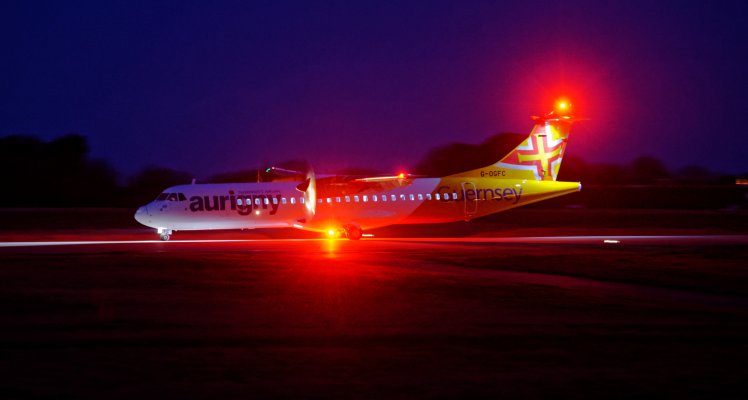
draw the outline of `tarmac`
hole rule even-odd
[[[151,232],[135,227],[34,227],[5,229],[0,236],[0,397],[5,398],[422,398],[602,398],[661,397],[698,398],[744,398],[748,384],[748,245],[748,236],[739,221],[729,227],[692,223],[687,227],[634,227],[607,223],[567,225],[545,223],[543,211],[525,211],[527,226],[510,226],[494,221],[427,227],[392,227],[356,242],[343,239],[323,239],[300,231],[176,233],[172,242],[159,242]],[[715,221],[700,214],[691,220]]]

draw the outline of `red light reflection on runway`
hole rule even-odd
[[[473,243],[522,244],[656,244],[669,245],[706,243],[711,244],[727,243],[725,244],[748,243],[748,235],[649,235],[635,236],[629,235],[623,236],[609,235],[607,236],[548,236],[526,237],[487,237],[433,238],[366,238],[360,242],[379,241],[388,241],[450,243],[458,244]],[[53,241],[12,241],[0,242],[0,248],[48,247],[53,246],[82,246],[86,247],[108,245],[139,245],[156,244],[174,246],[180,246],[190,244],[272,243],[309,242],[323,242],[329,256],[333,256],[340,243],[350,241],[339,238],[322,238],[320,239],[249,239],[201,240],[176,240],[165,242],[158,240],[122,240],[76,241],[69,240]]]
[[[668,371],[707,374],[713,370],[715,353],[734,370],[746,359],[734,346],[745,336],[748,305],[744,268],[745,246],[695,246],[696,241],[746,237],[689,236],[666,239],[687,245],[660,247],[645,243],[663,238],[609,236],[571,237],[542,236],[521,238],[417,238],[348,240],[294,239],[156,241],[116,240],[60,245],[60,241],[38,247],[3,247],[0,286],[7,301],[0,323],[11,328],[0,332],[11,366],[25,385],[37,384],[35,376],[61,376],[59,386],[78,376],[104,381],[113,377],[135,377],[121,387],[138,386],[142,370],[159,382],[177,375],[174,387],[185,388],[185,380],[223,384],[225,376],[236,376],[253,385],[264,384],[266,377],[281,376],[283,383],[266,382],[273,391],[287,383],[324,397],[344,377],[362,377],[366,387],[401,387],[414,381],[418,387],[436,387],[433,398],[457,385],[493,384],[508,371],[527,369],[517,380],[522,387],[543,382],[543,376],[568,376],[576,381],[629,378],[631,369],[648,377]],[[626,246],[634,240],[643,240],[644,246]],[[123,368],[112,371],[112,358]],[[620,240],[621,244],[604,244],[602,240]],[[84,361],[71,364],[69,354]],[[349,393],[361,393],[357,382]],[[715,262],[714,254],[728,253]],[[171,376],[165,365],[178,371]]]

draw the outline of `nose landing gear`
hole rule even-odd
[[[172,233],[172,231],[171,229],[167,229],[159,228],[158,231],[159,237],[160,235],[160,240],[164,241],[168,241],[169,240]]]

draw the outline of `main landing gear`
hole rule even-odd
[[[351,240],[359,240],[362,236],[362,230],[360,226],[351,224],[349,225],[344,226],[344,231],[347,238]]]

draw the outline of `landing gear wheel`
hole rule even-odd
[[[360,227],[356,226],[347,226],[345,230],[347,238],[351,240],[359,240],[362,236],[362,230]]]
[[[160,240],[164,241],[168,241],[170,239],[170,235],[165,233],[164,233],[160,235]]]

